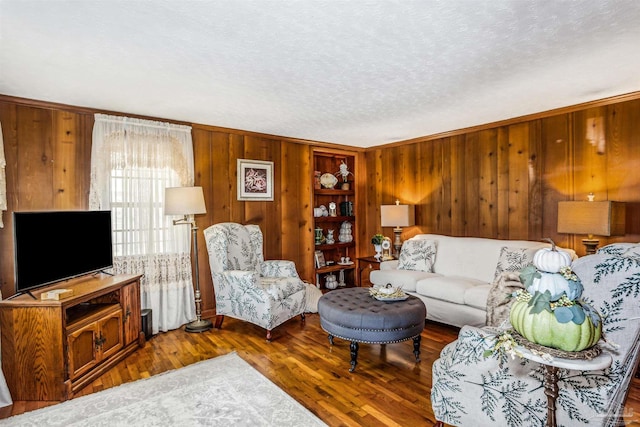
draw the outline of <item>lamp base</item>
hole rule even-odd
[[[402,246],[401,233],[402,235],[402,228],[398,226],[399,227],[397,227],[393,229],[394,235],[394,245],[395,255],[396,259],[399,259]]]
[[[201,320],[196,320],[186,325],[185,330],[187,332],[193,333],[197,333],[204,332],[213,328],[213,325],[211,321],[207,319],[199,319]]]
[[[599,240],[595,239],[582,239],[582,243],[583,243],[586,249],[586,254],[588,255],[595,254],[598,246],[599,244]]]

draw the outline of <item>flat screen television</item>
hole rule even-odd
[[[109,268],[113,265],[111,211],[44,211],[40,212],[13,212],[14,240],[15,293],[22,293],[45,285]]]

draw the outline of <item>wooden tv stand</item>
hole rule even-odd
[[[144,344],[144,336],[141,326],[140,291],[140,275],[111,276],[100,274],[81,277],[32,291],[36,299],[24,294],[11,299],[0,301],[0,316],[2,367],[13,401],[63,401],[71,398],[80,390]],[[73,289],[73,296],[58,301],[54,300],[41,301],[41,294],[56,289]]]

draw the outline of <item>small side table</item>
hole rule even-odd
[[[582,371],[592,371],[605,369],[612,364],[612,356],[607,352],[603,352],[592,360],[582,359],[571,359],[555,357],[550,361],[545,360],[541,357],[532,353],[531,351],[519,345],[516,349],[521,352],[524,358],[540,363],[545,367],[544,383],[545,393],[547,397],[547,416],[546,427],[556,427],[556,400],[558,396],[559,389],[557,384],[558,380],[558,372],[559,368]]]
[[[380,270],[380,263],[387,260],[378,259],[374,256],[358,257],[357,260],[357,286],[363,286],[366,284],[370,286],[371,284],[368,279],[368,275],[366,282],[362,279],[362,272],[366,270]]]

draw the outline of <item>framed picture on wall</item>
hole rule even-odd
[[[273,189],[274,185],[273,180],[273,162],[255,160],[237,159],[237,173],[238,179],[237,192],[238,200],[249,201],[273,201]]]

